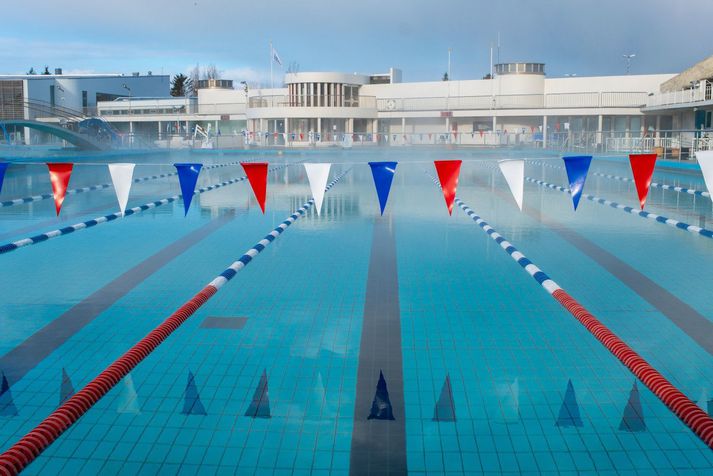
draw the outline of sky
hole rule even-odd
[[[622,54],[636,54],[631,63],[631,74],[679,72],[713,54],[713,43],[710,39],[710,22],[713,17],[713,0],[348,0],[251,0],[28,0],[2,4],[3,19],[0,31],[0,74],[26,73],[32,66],[37,71],[61,67],[66,72],[127,73],[134,72],[164,74],[188,73],[195,65],[215,65],[225,79],[267,84],[270,77],[270,41],[282,60],[284,66],[274,65],[275,83],[292,63],[299,71],[386,72],[390,66],[402,69],[404,81],[440,80],[447,68],[449,47],[451,49],[451,79],[479,79],[489,72],[490,52],[500,34],[500,61],[544,62],[548,77],[624,74],[627,63]]]

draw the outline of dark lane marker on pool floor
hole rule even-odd
[[[232,220],[235,216],[234,211],[225,213],[194,231],[169,245],[122,274],[69,309],[29,337],[24,341],[0,358],[0,369],[6,374],[11,386],[20,380],[44,359],[116,302],[168,263],[199,242]]]
[[[675,325],[710,354],[713,355],[713,322],[661,286],[614,255],[570,228],[543,214],[541,210],[525,205],[523,212],[558,235],[615,277],[640,297],[654,307]],[[509,196],[500,190],[495,190],[496,194],[506,200],[512,200]],[[481,180],[477,180],[482,186],[487,185]]]
[[[390,217],[377,217],[374,222],[371,252],[368,272],[358,366],[353,428],[350,461],[350,474],[355,475],[394,475],[407,474],[404,396],[402,362],[399,293],[395,238]],[[385,411],[395,419],[369,418],[382,370],[388,393],[392,412]]]

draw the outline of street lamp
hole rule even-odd
[[[131,88],[125,83],[123,83],[121,87],[127,90],[129,94],[128,115],[131,116],[131,96],[132,98]],[[133,121],[132,123],[130,116],[129,119],[129,134],[130,144],[133,145]]]
[[[626,62],[626,74],[628,75],[630,71],[631,61],[636,55],[637,54],[633,53],[631,54],[623,54],[622,57],[625,58]]]

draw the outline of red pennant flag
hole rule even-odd
[[[448,210],[450,216],[452,212],[458,181],[459,173],[462,161],[460,160],[436,160],[434,163],[442,189]]]
[[[479,134],[481,138],[483,137],[484,133],[485,132],[481,129],[480,131],[479,129]]]
[[[278,132],[275,132],[273,133],[273,137],[276,141],[278,137]]]
[[[304,134],[302,133],[299,134],[300,140],[303,140],[304,138]]]
[[[635,184],[641,208],[643,210],[652,180],[657,154],[630,154],[629,157]]]
[[[457,132],[453,132],[454,138],[455,139],[457,140],[457,137],[458,133]]]
[[[246,163],[240,162],[247,175],[250,184],[253,190],[256,199],[263,213],[265,212],[266,192],[267,184],[268,162],[260,162]]]
[[[61,207],[65,197],[66,192],[69,182],[73,167],[73,163],[47,163],[46,165],[48,166],[55,204],[57,217],[59,215]]]

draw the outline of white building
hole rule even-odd
[[[391,146],[436,144],[557,146],[574,150],[624,151],[663,148],[663,152],[678,156],[709,146],[706,129],[711,128],[713,57],[678,75],[668,74],[547,78],[543,63],[506,63],[495,65],[495,79],[419,82],[402,82],[400,70],[391,68],[388,73],[371,75],[333,72],[300,72],[285,75],[283,87],[263,89],[234,88],[231,80],[200,80],[197,97],[167,98],[169,77],[102,76],[76,78],[77,85],[70,84],[71,76],[22,77],[23,85],[38,100],[65,106],[90,111],[96,100],[97,115],[125,135],[142,137],[163,146],[195,146],[200,143],[223,148],[254,146],[283,146],[386,145]],[[96,78],[101,88],[91,86]],[[55,88],[52,100],[50,85]]]
[[[103,101],[110,101],[120,97],[143,96],[168,96],[170,85],[170,77],[166,75],[142,75],[135,73],[131,75],[111,74],[98,74],[64,75],[58,68],[54,74],[22,75],[0,75],[0,121],[25,120],[73,121],[85,116],[95,116],[97,104]],[[43,134],[31,131],[27,127],[12,133],[22,135],[22,140],[28,144],[33,143]]]

